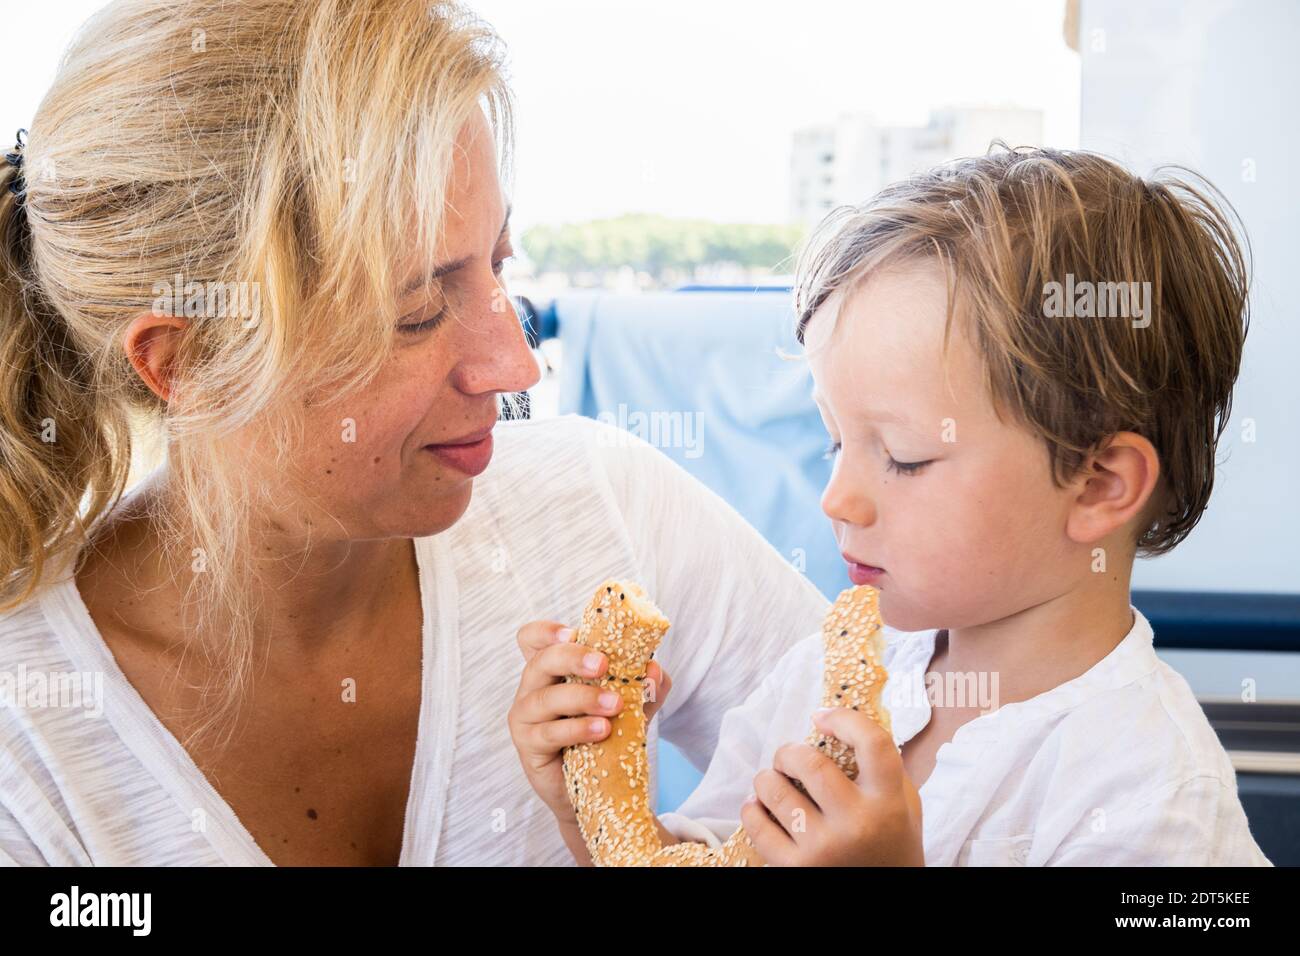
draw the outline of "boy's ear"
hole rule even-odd
[[[1068,514],[1066,532],[1070,539],[1081,544],[1092,544],[1104,539],[1125,526],[1132,524],[1135,533],[1145,529],[1136,527],[1145,517],[1150,499],[1158,484],[1160,472],[1159,456],[1151,442],[1140,435],[1128,431],[1116,433],[1087,458],[1073,485],[1075,495]]]

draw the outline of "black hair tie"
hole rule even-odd
[[[13,150],[5,154],[5,159],[17,172],[8,185],[9,191],[13,194],[18,205],[22,205],[25,197],[25,185],[23,179],[24,154],[28,130],[19,128],[16,135],[16,144]]]

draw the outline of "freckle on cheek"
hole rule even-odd
[[[374,464],[378,464],[381,460],[380,457],[375,457],[373,461]]]

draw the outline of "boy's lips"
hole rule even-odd
[[[885,572],[883,568],[867,564],[847,554],[842,555],[848,566],[849,578],[857,585],[876,584]]]

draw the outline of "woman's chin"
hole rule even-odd
[[[428,501],[421,507],[412,508],[409,500],[405,513],[394,523],[400,525],[399,535],[414,538],[425,537],[442,533],[459,521],[468,508],[472,497],[473,479],[465,478]]]

